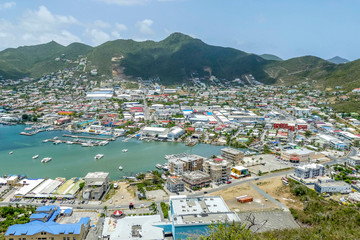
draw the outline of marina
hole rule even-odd
[[[110,173],[110,178],[114,180],[123,178],[124,176],[133,177],[140,172],[146,172],[149,170],[158,170],[154,165],[167,163],[167,160],[163,156],[177,154],[183,155],[183,153],[196,154],[208,157],[221,154],[221,146],[198,144],[193,147],[186,147],[184,143],[162,142],[153,141],[149,142],[145,142],[132,138],[118,137],[115,141],[111,141],[100,147],[81,147],[80,142],[92,141],[99,143],[106,140],[83,139],[69,138],[63,137],[64,134],[71,135],[66,131],[45,131],[30,137],[18,134],[29,126],[23,125],[0,125],[0,162],[2,167],[0,169],[0,175],[9,174],[25,174],[31,178],[49,178],[64,177],[68,179],[75,177],[80,177],[84,176],[91,171],[104,171]],[[31,158],[36,155],[43,157],[50,157],[54,160],[45,164],[39,164],[39,158],[33,159]],[[93,159],[99,152],[106,155],[100,159]],[[55,140],[60,140],[62,144],[53,144]],[[122,155],[124,149],[129,151]],[[120,164],[124,169],[119,171]],[[11,150],[14,154],[8,154]],[[19,169],[19,164],[23,167]]]

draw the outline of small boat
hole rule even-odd
[[[98,154],[93,158],[96,159],[100,159],[105,155],[103,154]]]
[[[66,144],[70,144],[70,145],[74,143],[71,141],[67,141]]]
[[[36,159],[40,156],[38,155],[36,155],[32,157],[32,159]]]
[[[162,169],[164,167],[160,164],[156,164],[156,168],[158,169]]]
[[[57,140],[52,143],[54,144],[57,145],[55,144],[60,144],[61,142],[61,140]]]
[[[52,160],[52,158],[48,157],[44,158],[41,160],[42,163],[46,163]]]
[[[122,152],[127,152],[129,150],[127,149],[123,149]]]
[[[169,166],[164,165],[162,168],[164,171],[169,171]]]
[[[121,166],[119,166],[119,170],[123,170],[123,167]]]
[[[13,154],[13,151],[10,151],[9,153],[10,155]]]
[[[48,139],[44,140],[41,142],[45,143],[49,141]]]
[[[52,139],[57,140],[59,138],[56,136]]]

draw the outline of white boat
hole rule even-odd
[[[40,156],[38,155],[36,155],[32,157],[32,159],[36,159]]]
[[[123,170],[123,167],[121,166],[119,166],[119,170]]]
[[[57,140],[52,143],[54,144],[57,145],[55,144],[60,144],[61,142],[61,140]]]
[[[162,168],[164,171],[169,171],[169,166],[164,165]]]
[[[98,144],[101,146],[104,146],[108,144],[110,142],[106,141],[102,141]]]
[[[105,154],[98,154],[93,158],[97,159],[101,159],[104,155]]]
[[[48,139],[44,140],[41,142],[45,143],[49,141]]]
[[[10,155],[13,154],[13,151],[10,151],[9,153]]]
[[[156,168],[161,169],[164,167],[160,164],[156,164]]]
[[[59,138],[56,136],[53,138],[55,140]]]
[[[41,160],[42,163],[46,163],[52,160],[52,158],[48,157],[44,158]]]
[[[91,142],[88,142],[80,144],[83,146],[81,147],[91,147],[92,146]]]
[[[122,152],[127,152],[129,150],[127,149],[123,149]]]
[[[66,144],[73,144],[73,142],[71,141],[67,141]]]

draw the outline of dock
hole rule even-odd
[[[63,137],[79,138],[88,139],[98,140],[105,141],[115,141],[117,137],[116,136],[109,138],[104,138],[89,136],[73,135],[63,134]]]

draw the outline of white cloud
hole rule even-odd
[[[15,2],[3,2],[5,3],[0,3],[0,10],[7,9],[14,7],[16,4]]]
[[[125,24],[115,23],[115,28],[119,31],[126,31],[127,30],[127,26]]]
[[[86,35],[90,37],[92,44],[96,46],[101,44],[105,42],[110,40],[111,39],[110,35],[103,31],[95,28],[91,29],[87,29],[85,33],[86,33]]]
[[[153,21],[150,19],[146,19],[142,21],[139,21],[136,25],[139,29],[139,31],[141,34],[150,35],[154,34],[153,30],[151,28],[152,24],[153,26]]]
[[[11,47],[16,47],[20,45],[29,45],[45,43],[53,40],[61,44],[66,45],[76,41],[81,41],[80,38],[70,32],[68,28],[75,25],[79,25],[79,22],[72,16],[57,15],[52,13],[44,6],[40,6],[38,10],[34,11],[28,10],[17,21],[11,22],[4,19],[0,19],[0,32],[2,33],[0,37],[0,49]]]

